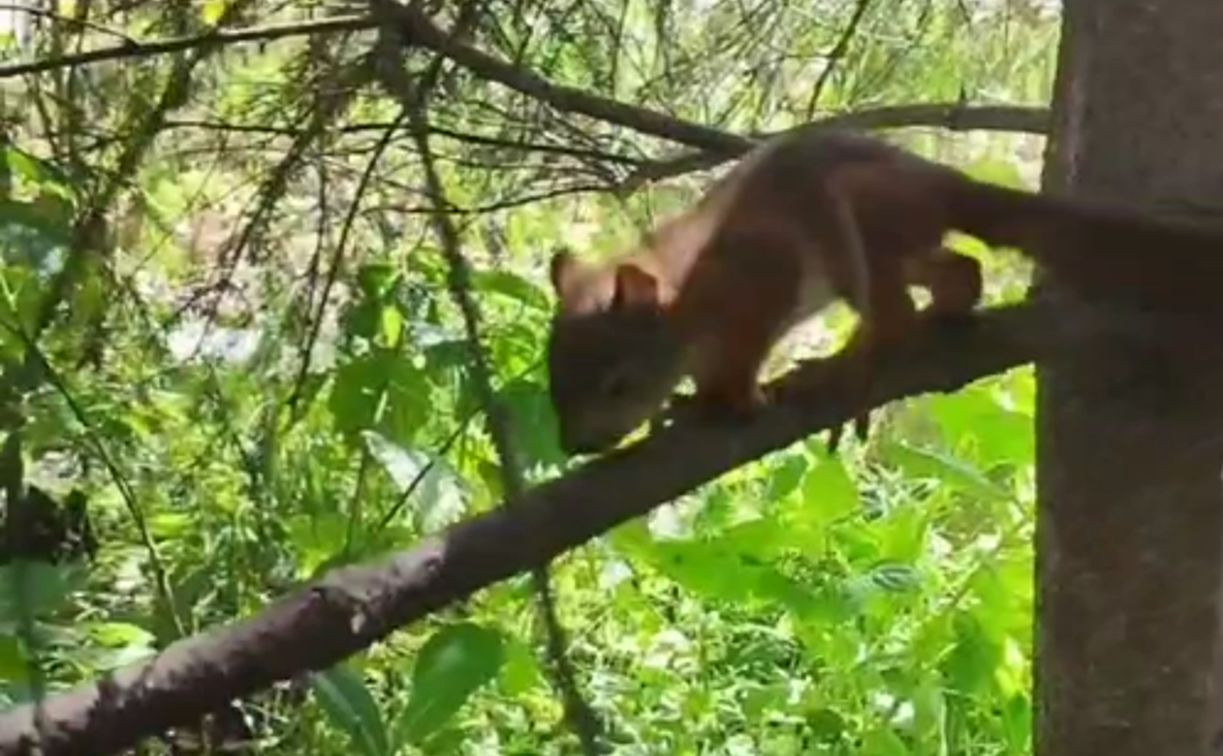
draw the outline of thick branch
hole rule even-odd
[[[0,66],[0,79],[111,60],[159,55],[196,48],[206,44],[223,45],[252,41],[264,41],[293,36],[303,36],[348,31],[357,31],[375,28],[376,23],[371,17],[362,15],[347,15],[318,20],[270,25],[234,30],[220,30],[197,35],[145,42],[134,42],[53,58]]]
[[[847,421],[852,403],[831,389],[814,398],[795,393],[762,412],[754,422],[734,427],[679,424],[657,432],[644,441],[584,465],[565,476],[529,491],[511,508],[498,508],[466,521],[378,565],[341,569],[279,601],[256,617],[174,644],[150,661],[125,668],[98,682],[56,696],[43,703],[43,754],[113,752],[219,706],[307,670],[324,669],[407,624],[491,584],[541,564],[607,530],[694,489],[736,467],[818,431]],[[1060,348],[1065,331],[1048,312],[1031,306],[1017,306],[990,311],[963,329],[925,332],[903,352],[884,356],[870,402],[876,405],[907,395],[954,390],[975,379],[1025,363]],[[34,734],[33,707],[25,706],[0,716],[0,753],[24,752]],[[837,385],[832,379],[840,363],[835,359],[812,362],[785,379],[787,385]]]

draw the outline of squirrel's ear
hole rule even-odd
[[[578,262],[574,254],[566,248],[561,248],[552,255],[549,267],[549,274],[554,290],[559,296],[563,296],[565,284]]]
[[[623,263],[615,269],[615,291],[614,304],[615,308],[634,307],[658,308],[661,304],[660,299],[659,282],[654,275],[634,263]]]

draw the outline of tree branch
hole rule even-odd
[[[758,135],[759,140],[797,131],[889,129],[926,126],[943,128],[952,131],[987,130],[1028,133],[1042,135],[1048,132],[1050,113],[1049,108],[1025,106],[970,106],[959,103],[930,103],[885,106],[841,113],[806,123],[786,130]],[[746,150],[747,146],[738,153],[720,152],[698,149],[645,164],[625,179],[624,188],[630,191],[644,184],[699,170],[708,170],[734,158]]]
[[[269,25],[236,30],[219,30],[197,35],[145,42],[135,42],[40,60],[0,66],[0,79],[111,60],[159,55],[187,50],[207,44],[224,45],[252,41],[264,41],[290,37],[372,29],[377,25],[373,17],[362,15],[346,15],[319,20]]]
[[[515,66],[456,39],[440,28],[419,7],[402,5],[394,0],[372,0],[371,5],[382,22],[398,27],[406,42],[438,52],[481,78],[496,82],[542,101],[559,110],[585,115],[597,119],[626,126],[640,132],[710,151],[738,154],[752,145],[751,139],[669,115],[591,94],[581,89],[554,83],[524,68]]]
[[[171,645],[157,656],[45,701],[41,709],[43,754],[115,752],[220,705],[306,671],[324,669],[407,624],[491,584],[537,566],[634,517],[690,491],[743,464],[818,431],[845,423],[858,406],[834,388],[841,362],[835,358],[810,362],[781,381],[781,386],[827,386],[818,396],[812,389],[786,392],[751,423],[733,426],[675,424],[630,447],[595,460],[526,493],[511,507],[497,508],[459,524],[380,564],[342,568],[278,601],[257,616]],[[989,310],[962,328],[925,331],[902,351],[883,354],[869,403],[876,406],[901,397],[933,391],[951,391],[979,378],[1073,347],[1072,338],[1052,312],[1029,304]],[[27,705],[0,715],[0,753],[24,753],[35,736],[34,709]]]
[[[870,5],[871,0],[857,0],[856,6],[849,21],[832,49],[826,57],[826,63],[812,89],[806,113],[807,120],[811,120],[814,116],[819,99],[837,66],[846,53],[850,43],[857,32],[858,27]]]

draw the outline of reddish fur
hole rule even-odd
[[[856,135],[802,134],[779,141],[752,155],[685,217],[671,236],[665,231],[625,261],[638,263],[628,287],[608,282],[608,276],[625,281],[624,267],[586,268],[586,278],[554,275],[564,312],[596,314],[617,307],[590,292],[623,289],[636,305],[657,308],[690,352],[689,370],[697,383],[698,401],[707,411],[743,414],[761,402],[756,374],[770,349],[790,325],[802,294],[802,271],[813,262],[821,265],[834,296],[845,299],[862,317],[852,345],[865,365],[876,347],[904,340],[920,320],[906,286],[923,285],[932,295],[931,314],[948,318],[969,313],[980,299],[982,283],[978,262],[942,247],[944,232],[957,229],[996,245],[1013,246],[1048,266],[1058,277],[1088,293],[1115,295],[1147,306],[1217,308],[1217,288],[1223,280],[1223,234],[1156,221],[1140,213],[990,186],[881,142]],[[553,369],[568,368],[564,352],[553,352]],[[573,321],[562,314],[553,327],[561,334]],[[657,277],[658,287],[643,286],[637,275]],[[865,382],[868,370],[853,373]]]

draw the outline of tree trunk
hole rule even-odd
[[[1041,293],[1065,308],[1065,325],[1085,339],[1074,359],[1039,365],[1037,573],[1038,577],[1036,753],[1049,756],[1223,753],[1220,613],[1223,603],[1223,324],[1195,328],[1076,301],[1050,284]],[[1154,211],[1185,214],[1186,209],[1223,201],[1223,0],[1067,0],[1045,184],[1084,195],[1147,203]],[[1152,266],[1160,265],[1159,250],[1151,250]]]

